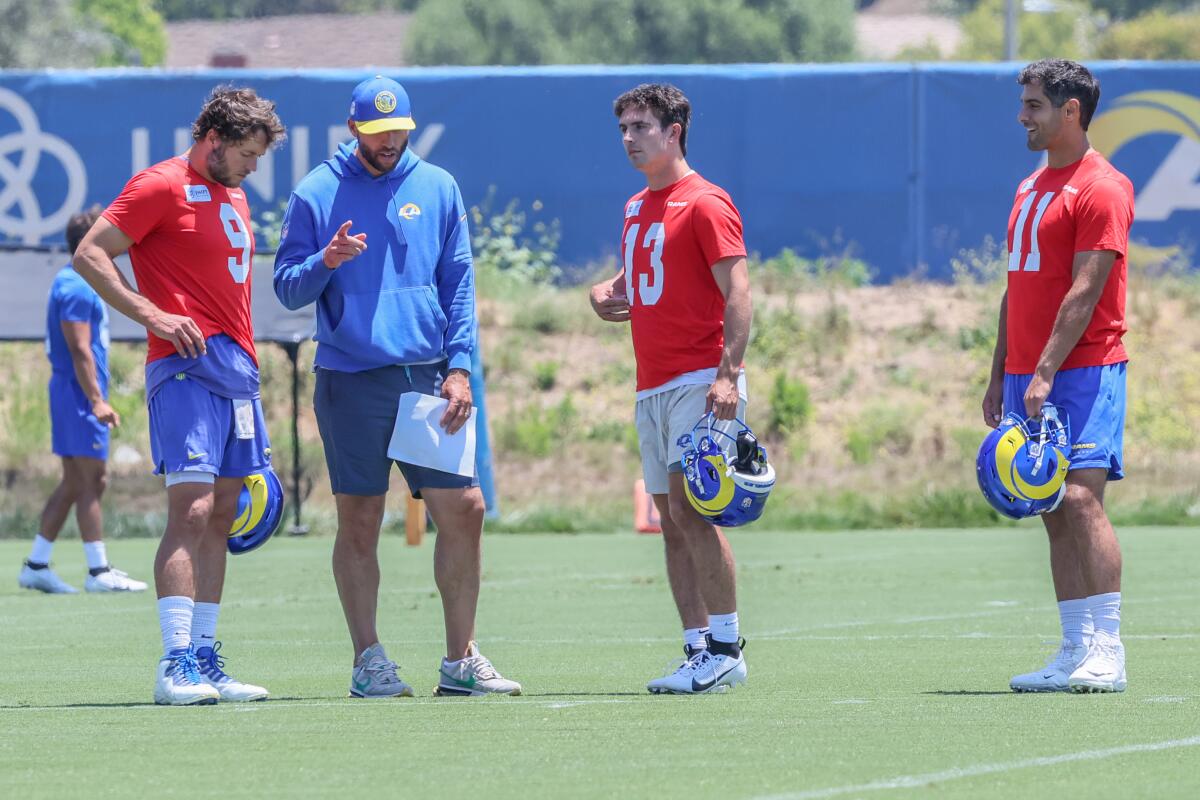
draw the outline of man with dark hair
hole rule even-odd
[[[107,401],[109,332],[107,306],[69,264],[56,275],[48,297],[46,351],[52,370],[49,388],[53,452],[62,459],[62,478],[48,499],[41,516],[41,526],[19,576],[19,586],[49,593],[77,593],[77,589],[63,581],[49,566],[52,549],[73,504],[89,571],[84,585],[88,592],[144,591],[148,585],[111,566],[107,559],[100,501],[107,484],[106,465],[110,428],[120,425],[120,417]],[[73,255],[83,237],[100,216],[101,208],[95,207],[71,216],[65,231],[69,252]]]
[[[687,694],[723,691],[746,680],[737,612],[734,558],[726,537],[690,505],[685,493],[680,440],[708,410],[722,423],[742,416],[747,396],[742,361],[748,341],[752,308],[741,217],[728,194],[696,173],[684,160],[691,105],[678,87],[646,83],[620,96],[613,105],[628,160],[646,177],[647,187],[626,202],[622,240],[623,268],[615,277],[592,286],[589,298],[597,315],[611,322],[630,321],[637,370],[636,419],[645,485],[660,513],[669,583],[682,621],[685,659],[680,667],[646,685],[650,692]]]
[[[251,316],[252,261],[255,243],[242,181],[256,169],[260,157],[286,134],[273,105],[250,89],[217,87],[208,98],[193,129],[194,143],[186,154],[159,163],[135,175],[80,244],[74,266],[112,306],[148,329],[146,386],[152,454],[156,473],[164,475],[168,508],[167,523],[154,566],[164,654],[159,664],[153,699],[160,704],[182,705],[265,699],[266,689],[237,681],[224,672],[215,632],[225,573],[227,541],[244,477],[270,467],[270,448],[259,395],[259,378]],[[139,289],[132,289],[112,260],[128,250]]]
[[[996,427],[1005,411],[1038,418],[1046,401],[1057,406],[1069,427],[1071,452],[1064,499],[1056,510],[1042,515],[1050,546],[1050,563],[1062,630],[1062,644],[1045,668],[1012,678],[1011,689],[1021,692],[1079,691],[1120,692],[1126,688],[1125,653],[1119,636],[1122,553],[1103,505],[1106,482],[1124,478],[1122,456],[1127,355],[1124,348],[1127,239],[1135,211],[1132,183],[1089,145],[1086,130],[1099,98],[1099,83],[1085,67],[1071,61],[1046,59],[1027,66],[1017,78],[1022,90],[1018,122],[1026,129],[1028,149],[1047,153],[1047,163],[1019,183],[1008,224],[1008,287],[1000,306],[999,327],[990,380],[981,405],[986,425]]]
[[[461,193],[450,173],[419,158],[407,145],[415,124],[408,94],[397,81],[375,75],[354,87],[347,128],[354,138],[297,184],[288,205],[275,264],[274,288],[282,304],[291,310],[315,303],[317,316],[314,406],[337,507],[338,529],[333,548],[333,570],[353,649],[350,696],[361,698],[412,697],[413,689],[397,675],[397,664],[388,658],[376,627],[380,573],[377,548],[393,464],[401,469],[412,495],[424,499],[438,531],[434,554],[434,573],[443,608],[447,652],[439,667],[437,695],[521,694],[522,685],[501,675],[474,642],[480,579],[484,500],[476,477],[395,459],[389,453],[401,396],[428,395],[447,401],[439,416],[440,436],[465,436],[464,425],[474,425],[469,375],[477,334],[471,243]]]

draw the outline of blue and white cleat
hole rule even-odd
[[[647,687],[652,694],[686,694],[721,693],[746,682],[747,669],[741,647],[745,644],[742,639],[731,653],[714,653],[711,648],[696,651],[689,660],[672,673],[650,682]]]
[[[268,690],[259,686],[243,683],[226,674],[223,669],[226,660],[218,654],[222,644],[218,641],[211,647],[201,647],[196,653],[199,674],[202,682],[216,690],[221,701],[230,702],[245,702],[266,700],[269,695]]]
[[[217,690],[202,681],[193,647],[190,645],[186,648],[178,648],[171,651],[159,661],[153,702],[160,705],[209,705],[217,703],[220,696]]]

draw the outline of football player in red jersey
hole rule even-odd
[[[648,186],[625,203],[622,240],[623,268],[614,278],[591,287],[592,308],[603,319],[615,322],[630,321],[637,371],[636,418],[645,484],[660,512],[669,581],[683,625],[686,660],[676,671],[651,681],[646,688],[655,693],[698,693],[719,691],[744,682],[747,674],[737,620],[734,557],[725,535],[690,506],[685,493],[680,440],[709,409],[722,421],[743,416],[746,394],[742,363],[749,336],[752,307],[741,218],[728,194],[690,169],[685,157],[692,107],[678,87],[647,83],[622,94],[613,105],[629,162],[645,176]]]
[[[273,104],[248,89],[220,87],[211,93],[192,129],[194,143],[186,154],[161,162],[135,175],[80,244],[73,262],[78,272],[116,309],[148,329],[146,389],[153,460],[166,485],[169,515],[154,567],[163,647],[154,694],[155,703],[177,705],[265,699],[266,689],[237,681],[225,673],[215,632],[224,579],[228,536],[244,477],[270,467],[270,448],[259,395],[259,379],[251,316],[251,283],[254,242],[249,208],[241,184],[257,167],[259,158],[286,135]],[[112,259],[128,251],[138,287],[136,292],[120,274]]]
[[[1126,257],[1135,196],[1131,182],[1088,144],[1087,129],[1101,94],[1098,80],[1080,63],[1048,58],[1025,67],[1017,79],[1022,88],[1018,121],[1026,130],[1029,150],[1046,152],[1047,163],[1019,183],[1008,225],[1008,287],[1000,307],[1000,320],[990,379],[982,404],[986,424],[995,428],[1003,411],[1036,418],[1047,401],[1056,405],[1069,423],[1071,453],[1065,496],[1059,508],[1042,516],[1049,538],[1051,570],[1064,638],[1046,668],[1012,678],[1013,691],[1123,691],[1126,685],[1124,650],[1119,636],[1122,553],[1103,504],[1106,482],[1123,478],[1122,458],[1127,354],[1121,341],[1125,331]]]

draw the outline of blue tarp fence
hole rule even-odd
[[[618,93],[644,81],[670,81],[682,87],[694,104],[688,158],[699,172],[728,188],[744,215],[749,248],[767,257],[789,247],[807,258],[850,251],[870,264],[881,281],[919,271],[935,277],[948,275],[950,260],[964,248],[978,248],[988,236],[1002,241],[1011,199],[1019,179],[1039,164],[1039,154],[1028,152],[1015,118],[1018,108],[1017,65],[772,65],[403,69],[385,70],[409,89],[418,126],[412,141],[415,151],[455,174],[471,206],[490,200],[497,210],[514,198],[533,219],[560,220],[562,258],[577,267],[603,261],[617,254],[623,202],[643,184],[624,158],[611,105]],[[186,149],[191,123],[210,88],[224,82],[248,84],[275,101],[291,135],[247,182],[255,214],[278,208],[298,180],[345,138],[350,89],[369,71],[110,70],[83,72],[0,72],[0,241],[33,245],[58,242],[69,214],[86,205],[108,203],[135,171]],[[1138,192],[1134,238],[1152,245],[1194,244],[1200,216],[1200,65],[1185,63],[1101,62],[1093,65],[1104,89],[1091,140],[1131,177]]]

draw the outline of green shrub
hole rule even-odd
[[[808,386],[800,378],[792,379],[782,372],[778,372],[775,376],[770,395],[770,412],[767,431],[778,434],[786,434],[796,432],[804,428],[812,416],[813,408]]]
[[[1168,13],[1160,8],[1134,19],[1114,24],[1106,30],[1098,45],[1097,54],[1100,58],[1109,59],[1170,60],[1192,61],[1200,60],[1200,13]]]
[[[906,410],[886,405],[875,405],[866,409],[856,420],[846,434],[846,447],[855,463],[861,465],[871,463],[882,451],[901,456],[910,452],[914,442],[914,435],[910,421],[915,416]]]
[[[519,454],[535,457],[544,457],[560,449],[573,433],[578,414],[569,395],[558,404],[548,407],[532,404],[519,411],[500,418],[492,422],[498,447]]]
[[[545,361],[534,364],[533,380],[535,388],[544,392],[553,389],[556,384],[560,363],[552,361]]]

